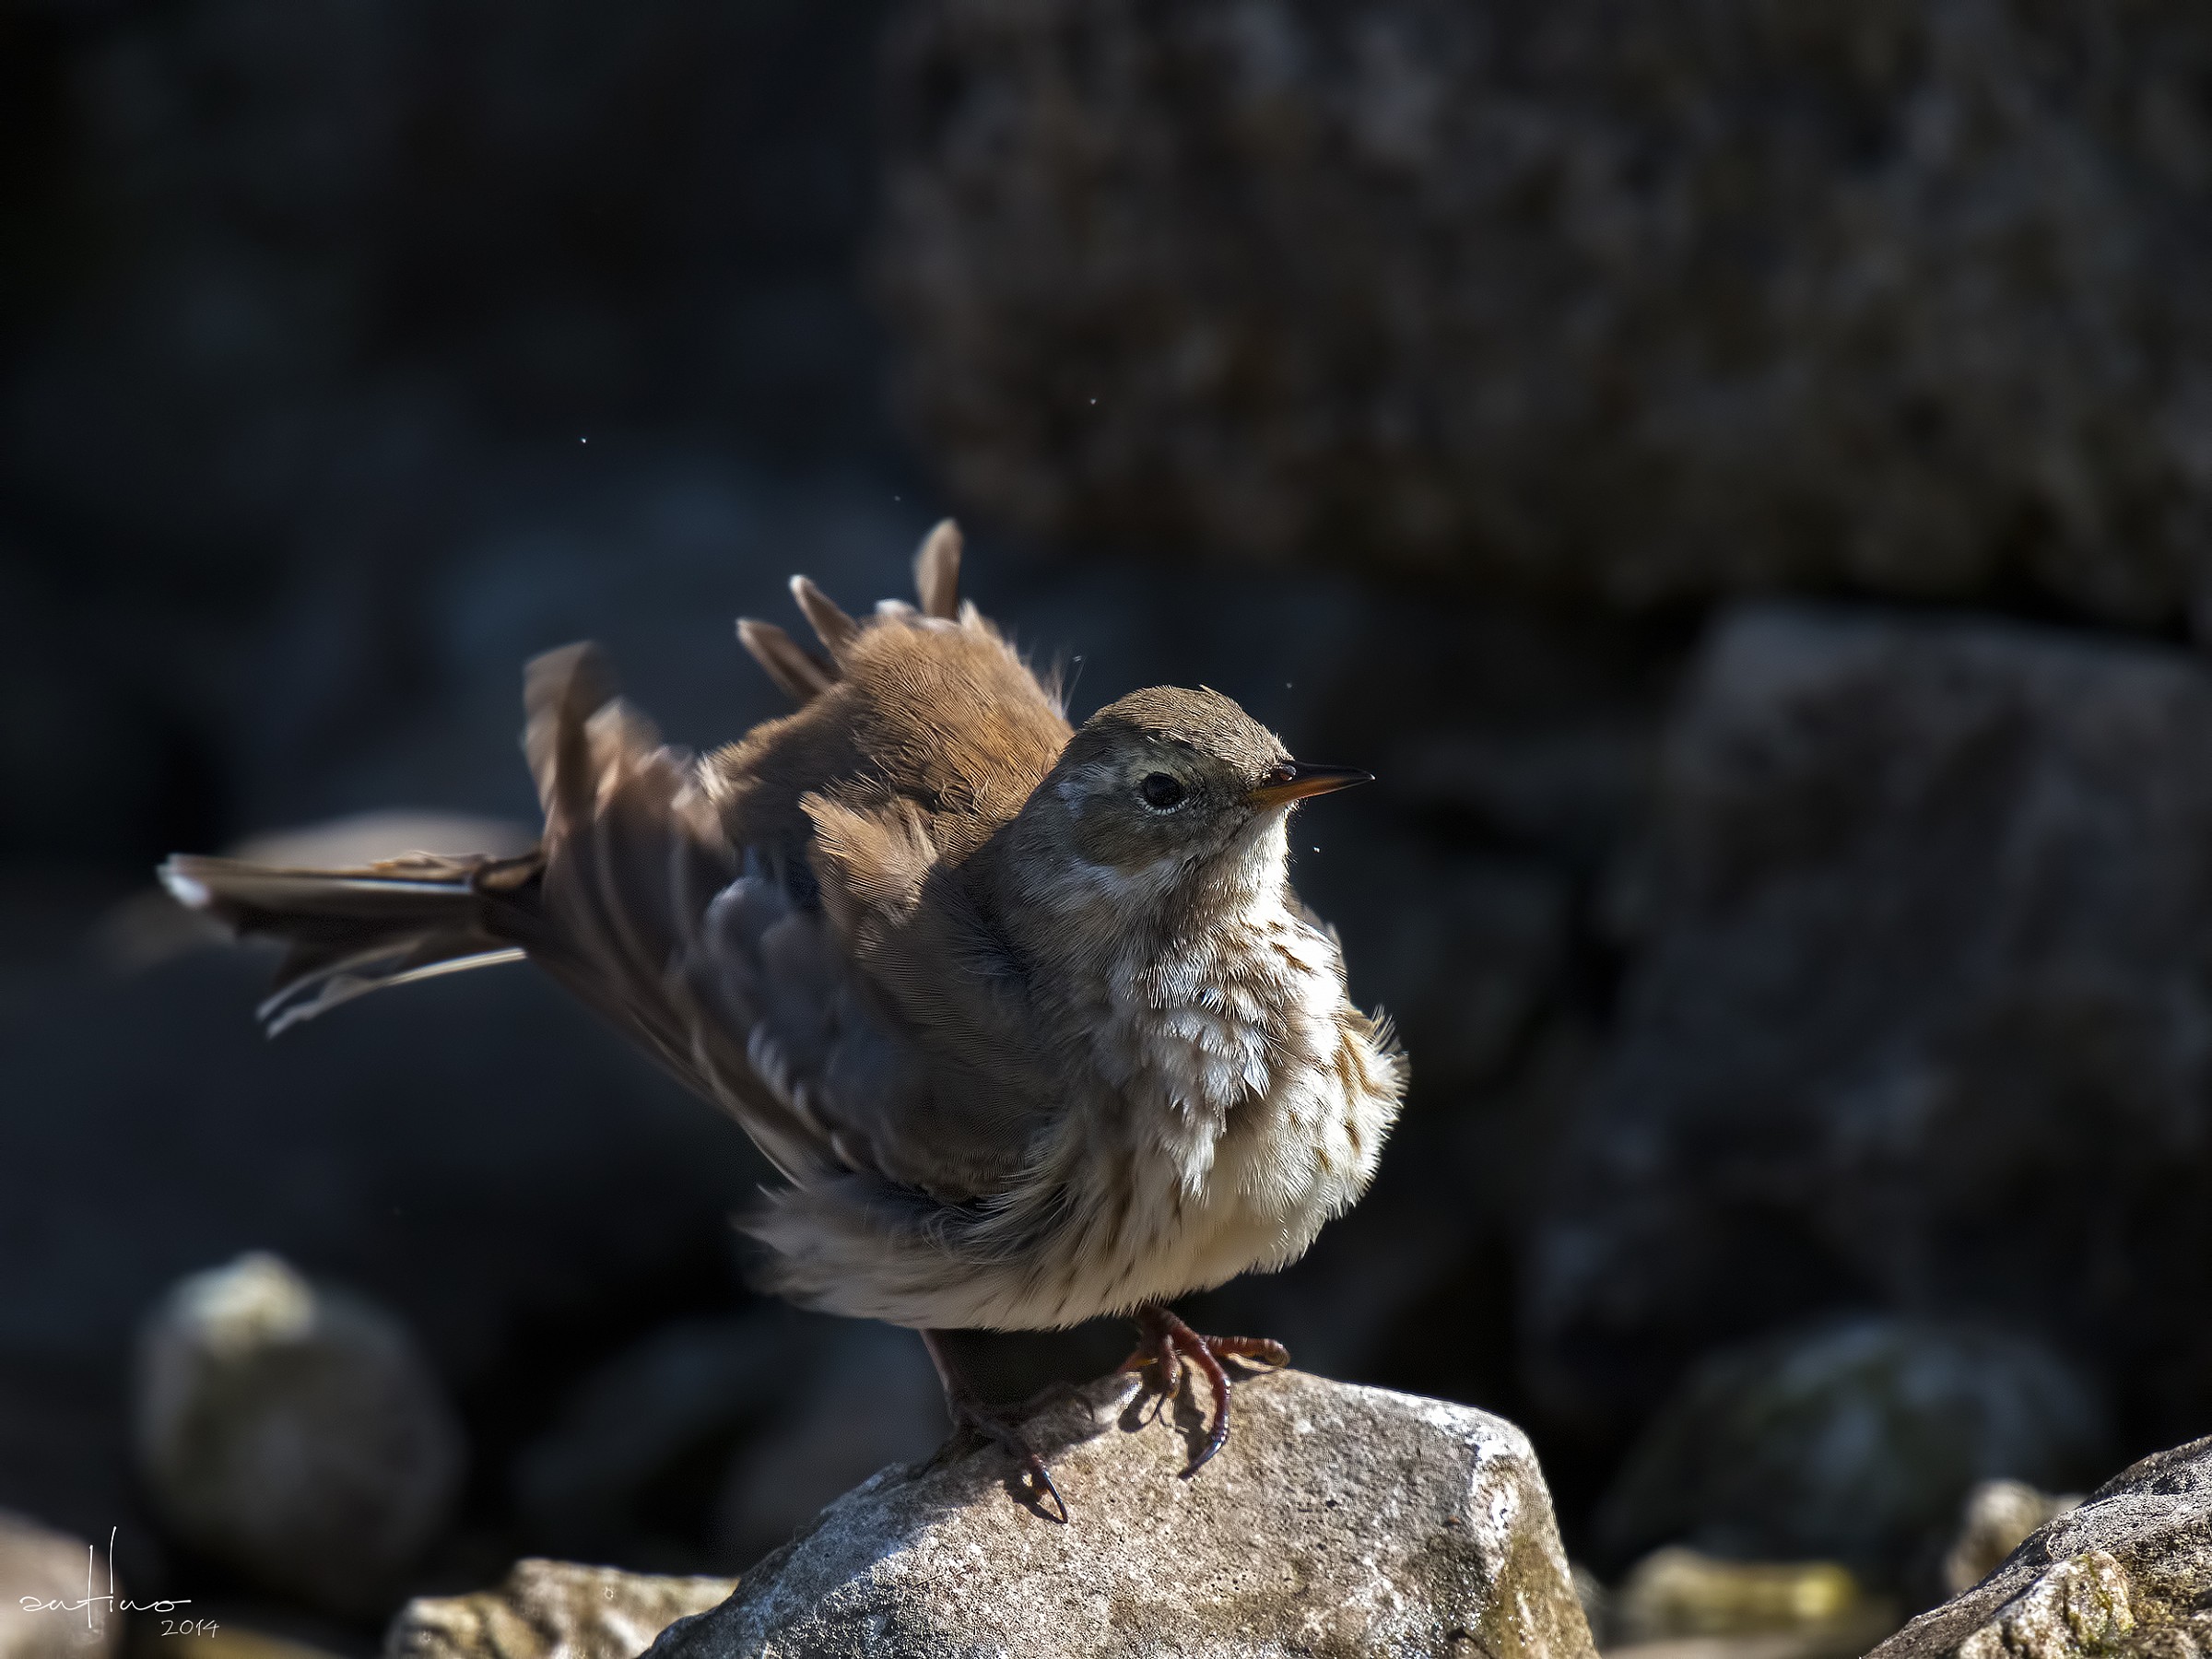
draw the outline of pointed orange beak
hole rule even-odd
[[[1371,773],[1355,769],[1310,765],[1292,761],[1283,763],[1271,770],[1247,795],[1248,802],[1258,806],[1273,806],[1375,781]]]

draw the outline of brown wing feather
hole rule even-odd
[[[740,618],[735,627],[741,644],[775,683],[797,702],[805,703],[827,689],[836,677],[834,671],[811,655],[780,627],[752,618]]]
[[[813,856],[826,914],[848,959],[924,1062],[929,1088],[888,1112],[872,1097],[839,1098],[843,1119],[877,1148],[884,1168],[928,1170],[932,1190],[974,1194],[1002,1189],[1025,1155],[1034,1126],[1061,1104],[1032,1040],[1039,1024],[1022,966],[970,898],[959,868],[944,863],[923,814],[908,801],[860,811],[815,795],[806,805],[818,830]]]
[[[535,853],[519,857],[411,855],[339,871],[290,868],[230,858],[177,855],[163,864],[159,878],[178,902],[215,918],[236,935],[273,938],[286,945],[286,954],[259,1013],[272,1034],[369,992],[440,973],[516,959],[521,953],[497,933],[477,881],[488,873],[519,874],[535,867]]]
[[[950,865],[1018,811],[1065,740],[1065,724],[1013,650],[980,618],[961,624],[891,611],[872,617],[842,641],[841,676],[798,711],[695,770],[612,693],[612,679],[595,653],[556,653],[530,674],[529,752],[552,760],[539,779],[547,821],[536,958],[651,1047],[682,1078],[728,1107],[788,1177],[802,1185],[853,1173],[959,1203],[1001,1188],[1025,1158],[1031,1121],[1051,1093],[1030,1070],[1008,982],[966,970],[992,958],[951,923],[960,907],[919,902],[925,892],[959,880]]]
[[[959,575],[963,546],[963,535],[953,520],[946,519],[934,527],[918,548],[914,562],[914,579],[923,614],[949,620],[957,617]]]
[[[859,629],[859,625],[809,579],[803,575],[794,575],[790,581],[790,588],[794,599],[834,662],[841,661]]]
[[[1017,653],[981,618],[968,625],[879,611],[856,635],[836,683],[792,714],[759,727],[708,759],[709,782],[731,841],[804,859],[816,830],[801,803],[813,794],[866,811],[898,798],[911,801],[926,815],[940,857],[957,864],[1020,809],[1067,741],[1067,723]]]
[[[701,764],[664,745],[652,724],[618,699],[605,656],[588,644],[545,653],[526,670],[524,747],[546,816],[541,847],[519,858],[422,861],[348,872],[289,872],[179,859],[171,873],[236,925],[275,934],[292,945],[279,1001],[308,1013],[377,985],[523,951],[633,1036],[688,1084],[726,1106],[794,1183],[875,1182],[888,1205],[963,1202],[1002,1190],[1025,1159],[1037,1116],[1055,1104],[1025,1056],[1022,976],[963,888],[962,863],[1018,813],[1068,737],[1063,712],[1004,639],[956,595],[959,539],[949,523],[935,531],[916,561],[923,611],[893,604],[857,622],[803,581],[794,593],[837,661],[825,665],[770,624],[741,624],[746,645],[803,705]]]
[[[531,955],[572,991],[644,1043],[679,1079],[731,1112],[780,1169],[795,1182],[818,1178],[834,1160],[820,1131],[794,1112],[782,1090],[748,1058],[762,1008],[750,1003],[698,995],[699,965],[712,959],[716,902],[740,877],[741,864],[687,757],[662,745],[650,724],[612,696],[612,680],[595,649],[571,647],[534,662],[526,680],[527,739],[547,818],[544,864],[528,944]]]
[[[971,607],[957,620],[881,606],[839,649],[840,679],[804,707],[710,759],[704,772],[731,841],[759,850],[765,868],[805,869],[819,894],[819,947],[843,965],[838,1033],[777,1040],[785,1091],[860,1166],[945,1196],[988,1193],[1019,1168],[1035,1114],[1055,1104],[1021,1039],[1027,1010],[1018,970],[963,890],[962,863],[1016,815],[1065,747],[1069,728],[1057,704],[1005,640]],[[938,537],[922,585],[924,599],[951,607],[958,538]],[[875,1047],[888,1034],[908,1058],[887,1072]],[[769,900],[761,894],[746,904],[758,927]]]

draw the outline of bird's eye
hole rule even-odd
[[[1140,782],[1139,793],[1146,805],[1154,810],[1163,812],[1173,810],[1182,803],[1186,794],[1185,785],[1172,775],[1162,772],[1155,772],[1147,775]]]

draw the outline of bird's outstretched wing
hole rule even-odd
[[[986,621],[956,599],[959,538],[948,523],[931,534],[915,560],[921,608],[889,601],[856,622],[802,577],[793,590],[827,653],[819,657],[769,624],[741,623],[744,642],[802,707],[703,762],[664,744],[652,724],[618,697],[604,654],[586,643],[543,654],[526,670],[524,748],[546,817],[540,845],[513,856],[415,857],[344,870],[278,868],[249,861],[178,857],[163,872],[172,894],[241,932],[275,937],[290,947],[265,1016],[276,1029],[385,985],[526,954],[696,1089],[727,1109],[799,1192],[837,1193],[839,1203],[961,1205],[1001,1192],[1027,1158],[1032,1118],[1048,1101],[1021,1036],[1020,983],[962,894],[957,864],[1017,811],[1067,735],[1057,704]]]
[[[793,590],[829,653],[825,662],[764,624],[741,625],[746,642],[803,706],[702,766],[661,745],[651,725],[618,699],[596,651],[572,646],[532,665],[525,744],[547,817],[533,957],[650,1046],[678,1076],[730,1111],[795,1187],[859,1179],[951,1205],[988,1197],[1023,1167],[1035,1116],[1050,1100],[1022,1032],[1021,982],[965,898],[955,861],[1013,815],[1065,738],[1058,706],[994,629],[956,599],[958,535],[945,525],[925,543],[916,564],[923,610],[890,603],[856,623],[802,577]]]

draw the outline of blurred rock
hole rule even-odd
[[[94,1546],[18,1515],[0,1510],[0,1659],[112,1659],[120,1650],[127,1620],[106,1597],[128,1594],[127,1588],[113,1579],[111,1561]]]
[[[516,1454],[512,1474],[515,1512],[534,1547],[589,1559],[620,1559],[664,1569],[699,1567],[714,1480],[739,1441],[793,1404],[814,1347],[812,1322],[771,1308],[733,1319],[682,1319],[648,1334],[576,1381],[548,1428]]]
[[[948,1428],[935,1371],[912,1333],[874,1323],[826,1318],[772,1305],[730,1320],[686,1320],[656,1331],[582,1380],[550,1430],[518,1456],[514,1477],[516,1512],[532,1539],[579,1556],[662,1564],[749,1563],[783,1540],[825,1504],[885,1465],[924,1457],[943,1441]]]
[[[1962,1498],[1977,1480],[2007,1475],[2054,1483],[2097,1466],[2111,1436],[2096,1391],[2048,1351],[2025,1338],[1971,1327],[1867,1318],[1782,1335],[1719,1352],[1696,1367],[1643,1431],[1598,1512],[1598,1535],[1622,1559],[1663,1543],[1682,1542],[1728,1557],[1767,1559],[1836,1559],[1893,1584],[1949,1533]]]
[[[1456,730],[1406,746],[1394,758],[1400,790],[1431,807],[1444,806],[1465,813],[1502,838],[1576,853],[1607,849],[1641,806],[1652,744],[1650,732],[1626,719],[1570,724],[1549,730],[1470,730],[1466,723],[1471,711],[1454,708]]]
[[[1191,1482],[1175,1478],[1202,1430],[1187,1405],[1176,1424],[1148,1423],[1131,1380],[1108,1378],[1027,1420],[1074,1512],[1061,1527],[1013,1496],[1010,1461],[997,1449],[979,1449],[922,1469],[886,1471],[830,1506],[809,1529],[748,1572],[730,1602],[663,1635],[655,1659],[727,1659],[765,1651],[913,1655],[980,1653],[1253,1655],[1288,1651],[1478,1653],[1539,1659],[1593,1652],[1533,1453],[1517,1429],[1476,1410],[1287,1372],[1239,1385],[1235,1432],[1227,1450]]]
[[[1958,1535],[1945,1558],[1942,1571],[1947,1595],[1960,1595],[1988,1577],[2030,1535],[2051,1520],[2079,1506],[2083,1497],[2077,1493],[2053,1495],[2018,1480],[1994,1480],[1979,1483],[1967,1494]]]
[[[2212,119],[2194,89],[2212,61],[2212,25],[2178,0],[2094,19],[2027,5],[1663,5],[1226,0],[1180,6],[912,0],[891,57],[890,162],[877,277],[904,348],[900,402],[963,497],[1001,519],[1050,536],[1430,567],[1631,598],[1807,582],[1924,595],[2026,587],[2108,617],[2171,618],[2191,605],[2212,534],[2212,334],[2196,299],[2212,267]]]
[[[271,1043],[251,1018],[269,969],[257,954],[196,953],[124,981],[68,953],[69,929],[53,947],[0,975],[0,1156],[12,1170],[52,1173],[9,1185],[0,1284],[0,1500],[89,1536],[121,1524],[119,1559],[142,1593],[204,1594],[203,1583],[161,1577],[129,1459],[126,1384],[135,1324],[185,1273],[265,1248],[401,1315],[466,1414],[477,1463],[496,1492],[504,1465],[580,1376],[669,1318],[744,1305],[727,1216],[748,1200],[763,1171],[740,1131],[661,1077],[649,1064],[530,969],[497,969],[376,996]],[[501,1566],[535,1543],[509,1535],[490,1551]],[[0,940],[18,946],[14,910],[0,914]]]
[[[465,1444],[451,1408],[405,1327],[359,1298],[311,1286],[279,1258],[257,1253],[182,1281],[149,1319],[140,1342],[134,1415],[140,1471],[159,1513],[179,1538],[267,1586],[342,1613],[374,1612],[446,1524],[461,1480]]]
[[[1912,1621],[1868,1656],[1877,1659],[2075,1659],[2090,1653],[2125,1659],[2194,1659],[2212,1644],[2212,1445],[2208,1438],[2145,1458],[2097,1489],[2082,1503],[2045,1523],[1999,1570],[1969,1592]]]
[[[229,1618],[208,1621],[214,1628],[160,1635],[160,1652],[176,1655],[176,1659],[340,1659],[330,1649],[241,1625]]]
[[[1616,1445],[1701,1353],[1818,1312],[1886,1306],[1984,1321],[2040,1340],[2107,1383],[2124,1441],[2157,1443],[2197,1423],[2212,1378],[2212,1212],[2195,1198],[2212,1180],[2212,674],[2194,657],[2155,646],[1988,620],[1839,607],[1763,605],[1726,612],[1715,624],[1666,740],[1652,890],[1607,1060],[1570,1124],[1530,1241],[1524,1283],[1533,1389],[1576,1431]],[[2072,1470],[1985,1467],[1960,1472],[2066,1483]]]
[[[520,1559],[498,1588],[465,1595],[414,1599],[396,1616],[385,1638],[385,1659],[637,1659],[670,1623],[724,1602],[735,1588],[736,1580],[709,1577],[664,1577],[544,1559]]]
[[[941,1385],[921,1343],[912,1331],[866,1321],[832,1320],[807,1364],[786,1374],[783,1397],[767,1426],[738,1446],[723,1478],[710,1527],[711,1547],[716,1559],[747,1567],[791,1536],[835,1497],[889,1465],[919,1461],[938,1449],[949,1431]]]
[[[1683,1547],[1667,1547],[1649,1555],[1630,1572],[1612,1601],[1611,1640],[1619,1650],[1702,1638],[1788,1637],[1793,1653],[1855,1655],[1897,1627],[1895,1604],[1866,1593],[1848,1569],[1830,1561],[1774,1562],[1720,1559]]]

